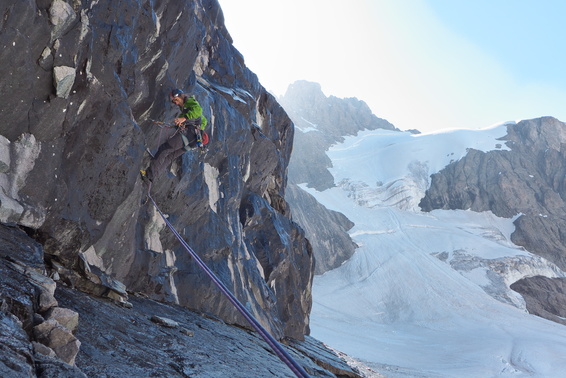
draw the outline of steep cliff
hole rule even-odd
[[[41,0],[35,1],[4,1],[0,7],[0,76],[0,98],[3,104],[0,114],[0,221],[24,226],[44,247],[49,270],[68,285],[126,302],[128,291],[144,293],[151,298],[172,302],[246,326],[247,322],[238,315],[164,227],[153,207],[144,201],[146,191],[138,172],[149,163],[146,148],[154,151],[165,140],[168,130],[158,128],[152,120],[169,121],[176,113],[167,96],[171,88],[181,88],[198,98],[209,121],[208,132],[212,139],[208,152],[189,151],[173,165],[171,172],[152,186],[154,198],[180,233],[245,305],[277,337],[302,338],[308,331],[313,260],[309,244],[300,228],[290,220],[288,206],[284,199],[287,166],[292,148],[293,126],[285,112],[246,67],[243,58],[234,47],[223,22],[222,12],[216,1],[88,1]]]

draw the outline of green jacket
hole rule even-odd
[[[197,100],[191,97],[187,97],[181,109],[181,114],[180,112],[179,117],[183,117],[189,119],[201,118],[201,122],[200,129],[204,130],[207,123],[207,119],[203,114],[203,110]]]

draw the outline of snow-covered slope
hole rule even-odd
[[[446,211],[420,212],[418,204],[429,184],[429,177],[452,161],[462,158],[468,148],[487,150],[506,147],[496,139],[505,135],[505,124],[482,130],[454,130],[436,134],[418,135],[380,130],[363,132],[332,148],[328,154],[333,164],[331,172],[339,186],[322,192],[303,187],[329,209],[340,211],[356,224],[349,233],[360,247],[351,259],[338,268],[315,278],[311,324],[312,335],[333,347],[362,360],[386,376],[462,377],[517,376],[560,377],[566,370],[566,327],[526,313],[523,299],[507,287],[522,277],[540,274],[549,277],[565,277],[564,273],[553,264],[514,245],[509,239],[514,228],[512,219],[499,218],[490,213],[476,213],[469,211]]]

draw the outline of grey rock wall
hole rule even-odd
[[[566,270],[566,239],[563,230],[566,225],[566,124],[552,117],[543,117],[507,125],[507,136],[500,139],[511,149],[507,151],[491,151],[486,153],[471,149],[464,158],[451,164],[432,177],[431,185],[419,205],[425,211],[436,209],[469,209],[475,211],[491,211],[497,216],[510,218],[518,215],[514,222],[515,230],[510,237],[514,243],[554,263],[562,270]],[[522,279],[510,287],[523,294],[530,312],[555,321],[564,315],[566,308],[563,296],[563,280],[543,277]]]
[[[434,209],[470,209],[474,211],[491,211],[497,216],[510,218],[520,214],[515,223],[516,229],[512,236],[512,241],[532,252],[540,255],[555,263],[562,269],[566,270],[566,244],[560,230],[566,219],[566,125],[554,118],[545,117],[507,125],[507,135],[501,139],[510,149],[509,151],[491,151],[486,153],[471,149],[464,158],[451,164],[440,172],[432,176],[431,185],[420,205],[425,212]]]
[[[192,150],[176,161],[168,175],[153,185],[154,198],[181,234],[247,307],[277,337],[289,336],[301,339],[308,331],[313,258],[303,232],[288,217],[288,206],[284,199],[287,167],[292,147],[293,125],[283,110],[246,67],[242,56],[233,46],[217,1],[195,1],[13,1],[2,1],[0,27],[0,98],[3,104],[0,114],[0,221],[23,225],[44,245],[48,268],[60,275],[63,282],[91,293],[127,301],[127,291],[142,292],[156,299],[169,301],[217,316],[228,322],[247,326],[166,229],[149,203],[145,203],[145,189],[138,172],[149,163],[146,148],[154,152],[169,132],[156,126],[152,120],[170,121],[177,113],[167,99],[170,89],[181,88],[196,96],[209,120],[208,132],[212,139],[207,154]],[[270,241],[268,246],[255,240],[262,237]],[[253,214],[241,217],[252,207]]]

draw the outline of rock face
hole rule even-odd
[[[6,1],[0,5],[0,61],[9,63],[0,65],[0,98],[3,104],[0,114],[0,221],[24,225],[44,247],[49,269],[69,285],[126,303],[128,290],[145,293],[152,298],[174,302],[221,318],[228,322],[248,326],[179,245],[149,203],[144,203],[145,189],[138,172],[149,163],[146,148],[154,151],[166,138],[168,129],[159,129],[152,120],[170,121],[177,113],[167,99],[170,89],[181,88],[196,96],[209,120],[208,133],[212,138],[208,152],[190,151],[173,164],[172,171],[152,187],[154,198],[180,233],[247,307],[276,336],[302,338],[307,332],[314,258],[302,231],[289,218],[289,208],[284,199],[287,167],[292,147],[293,127],[289,117],[245,66],[243,58],[233,47],[218,2],[211,0],[179,2],[161,1]]]
[[[73,335],[78,323],[78,314],[70,309],[61,307],[54,296],[56,287],[55,281],[44,275],[43,251],[41,246],[16,227],[0,226],[0,373],[1,377],[31,376],[47,374],[43,376],[59,376],[65,372],[70,376],[85,376],[74,366],[81,342]]]
[[[132,295],[128,306],[108,298],[96,297],[69,287],[59,282],[55,291],[51,308],[42,309],[41,294],[55,286],[53,280],[46,275],[41,246],[18,228],[0,225],[0,377],[38,377],[157,376],[179,377],[192,376],[243,376],[287,377],[293,374],[291,370],[269,350],[268,345],[256,333],[207,317],[178,305],[152,300],[141,294]],[[326,377],[341,376],[358,377],[359,373],[344,362],[343,357],[308,336],[304,341],[286,339],[283,347],[311,376]]]
[[[511,237],[514,243],[554,263],[564,271],[566,267],[566,238],[562,230],[566,223],[566,125],[551,116],[507,125],[507,135],[501,140],[511,149],[507,151],[491,151],[486,153],[471,149],[464,158],[451,164],[440,172],[432,176],[431,186],[419,205],[425,211],[436,209],[470,209],[478,212],[491,210],[497,216],[510,218],[520,214],[514,223],[516,228]],[[526,286],[536,281],[526,280],[520,286],[522,292],[529,292]],[[538,282],[532,290],[537,292]]]
[[[566,325],[566,279],[562,278],[551,278],[538,276],[521,279],[510,286],[514,290],[521,294],[525,300],[527,309],[529,313]]]
[[[303,184],[320,191],[335,186],[334,180],[328,169],[332,165],[325,151],[332,145],[343,140],[345,136],[357,134],[360,130],[377,128],[396,130],[390,123],[373,115],[367,104],[354,98],[342,99],[332,96],[326,98],[319,84],[305,81],[298,81],[289,86],[285,96],[279,99],[282,105],[293,121],[297,130],[294,141],[293,152],[289,166],[289,180],[286,198],[291,206],[294,220],[304,229],[307,237],[311,242],[316,262],[315,267],[315,274],[321,274],[339,266],[353,254],[357,246],[346,232],[354,226],[344,215],[327,209],[316,201],[313,197],[296,185]]]
[[[287,199],[293,211],[293,217],[296,222],[301,225],[312,244],[315,257],[315,274],[320,274],[338,267],[345,261],[352,256],[357,246],[352,240],[347,232],[355,225],[345,216],[341,213],[335,211],[329,210],[318,202],[314,197],[304,191],[296,185],[290,184],[287,189]]]

